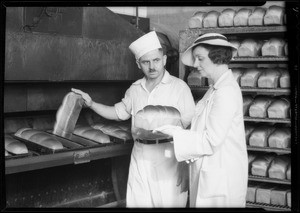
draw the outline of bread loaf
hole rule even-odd
[[[242,41],[240,46],[238,50],[238,56],[241,57],[256,57],[261,55],[261,48],[263,44],[263,42],[259,40],[250,39],[246,39]]]
[[[263,22],[265,13],[266,13],[266,9],[261,7],[256,7],[253,11],[251,15],[249,16],[248,21],[248,25],[251,26],[263,26]]]
[[[290,148],[291,146],[291,132],[290,128],[286,128],[282,127],[283,128],[276,128],[276,130],[272,133],[270,135],[268,139],[268,143],[269,147],[278,148]]]
[[[237,57],[238,55],[238,50],[240,46],[241,42],[237,40],[230,40],[229,42],[236,47],[236,50],[233,50],[232,55],[232,57]]]
[[[284,51],[285,41],[283,39],[277,38],[272,38],[264,42],[264,43],[261,48],[261,52],[262,56],[277,56],[279,57],[284,56]]]
[[[201,76],[199,72],[197,71],[191,71],[188,77],[187,76],[187,81],[188,85],[193,86],[205,86],[206,84],[206,78]]]
[[[270,105],[274,99],[272,97],[261,95],[259,95],[255,97],[252,103],[249,108],[249,115],[250,117],[263,118],[267,118],[268,115],[267,110]]]
[[[54,126],[53,133],[54,134],[64,137],[66,136],[70,136],[73,132],[80,113],[82,106],[84,102],[81,96],[81,95],[76,94],[73,92],[69,92],[64,98],[62,104],[59,108],[56,115],[56,121]]]
[[[288,167],[286,174],[287,179],[290,180],[291,180],[291,164],[289,164]]]
[[[286,98],[279,98],[281,99],[274,100],[270,105],[267,110],[268,116],[269,118],[284,119],[289,118],[290,116],[290,101]]]
[[[255,68],[248,68],[241,77],[240,82],[241,87],[257,87],[258,79],[261,74],[261,71],[259,69]]]
[[[248,146],[249,144],[249,138],[252,132],[255,128],[255,126],[253,125],[248,124],[246,125],[245,126],[245,132],[246,142]]]
[[[278,70],[274,69],[265,69],[261,74],[258,79],[258,87],[261,88],[275,88],[279,87],[279,79],[281,75],[281,74]]]
[[[189,19],[188,24],[189,28],[203,28],[203,19],[206,14],[206,12],[203,12],[199,11],[195,13],[194,13],[192,17]]]
[[[125,140],[129,140],[132,139],[132,136],[130,131],[127,131],[122,129],[117,125],[106,125],[98,124],[99,123],[92,125],[92,128],[100,130],[104,133],[111,136],[121,139]]]
[[[10,155],[5,149],[5,157],[7,156],[11,156]]]
[[[109,143],[110,141],[110,140],[109,136],[103,133],[102,131],[98,130],[95,129],[90,126],[76,126],[76,128],[74,130],[74,134],[78,135],[85,138],[92,140],[99,143]]]
[[[291,191],[288,191],[287,194],[287,207],[288,205],[291,209]]]
[[[279,71],[281,71],[281,76],[279,80],[280,87],[283,88],[290,88],[290,75],[288,71],[283,69]]]
[[[268,175],[270,178],[283,179],[287,179],[286,174],[288,167],[288,166],[290,163],[290,156],[286,155],[281,155],[274,158],[274,159],[271,163],[270,167],[268,171]]]
[[[288,43],[285,43],[284,48],[284,55],[287,56],[288,56]]]
[[[234,19],[234,26],[248,26],[248,19],[252,12],[252,10],[247,8],[242,8],[235,14]]]
[[[39,130],[35,130],[30,128],[21,128],[23,129],[19,129],[15,134],[15,136],[25,139],[31,142],[35,143],[53,150],[57,150],[62,149],[64,148],[61,142],[59,141],[53,136],[45,132]]]
[[[244,73],[246,69],[242,68],[232,68],[231,71],[232,69],[232,73],[238,84],[240,85],[240,81],[241,77]]]
[[[218,18],[220,14],[219,12],[215,11],[210,11],[209,13],[208,11],[203,19],[203,27],[206,28],[217,28],[218,26]]]
[[[224,9],[221,13],[218,18],[218,26],[221,27],[231,27],[233,26],[233,22],[235,14],[236,14],[235,10],[234,10],[230,8],[225,8],[227,9]]]
[[[277,186],[273,189],[272,189],[271,193],[270,202],[271,205],[275,205],[286,206],[287,204],[287,192],[288,188],[284,186]]]
[[[271,153],[270,154],[266,154],[257,156],[253,162],[252,161],[251,170],[251,174],[254,175],[267,177],[268,175],[268,169],[270,164],[275,157],[276,155]]]
[[[251,103],[252,105],[253,97],[250,95],[244,95],[243,98],[243,110],[244,116],[249,116],[249,110]]]
[[[258,186],[258,184],[255,184],[251,182],[249,183],[248,184],[246,197],[246,201],[249,202],[255,203],[256,199],[256,193]]]
[[[249,174],[251,172],[252,164],[252,163],[255,159],[257,155],[251,152],[249,152],[248,155],[248,166]]]
[[[273,5],[268,8],[264,17],[264,25],[281,25],[283,24],[284,14],[284,8],[280,6],[274,5]]]
[[[269,135],[276,129],[272,126],[263,125],[255,128],[252,132],[249,138],[249,145],[252,146],[263,147],[267,147],[268,145],[268,139]]]
[[[17,154],[16,155],[20,154],[24,154],[28,153],[28,151],[27,146],[23,143],[19,141],[8,135],[5,135],[5,150],[13,154]]]
[[[141,128],[147,130],[152,130],[167,124],[179,126],[181,125],[181,116],[179,111],[175,108],[170,106],[152,105],[148,105],[143,108],[143,109],[138,111],[136,115],[134,117],[134,123],[136,128]]]
[[[273,186],[269,185],[265,185],[261,186],[257,189],[256,194],[256,201],[257,203],[270,204],[271,202],[271,192],[274,188]]]

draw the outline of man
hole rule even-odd
[[[126,120],[133,116],[147,105],[158,105],[171,106],[177,108],[181,114],[181,122],[185,128],[189,125],[194,114],[195,106],[191,91],[185,82],[171,75],[165,69],[166,61],[167,57],[164,54],[160,43],[156,33],[153,31],[139,38],[130,45],[129,48],[135,56],[138,68],[144,73],[144,78],[140,79],[133,83],[127,91],[122,101],[112,106],[108,106],[98,103],[93,102],[89,95],[79,90],[73,89],[71,90],[82,95],[86,105],[100,115],[107,119],[118,120]],[[185,207],[187,202],[187,184],[184,180],[188,175],[187,169],[185,162],[178,164],[175,157],[173,144],[169,143],[147,144],[135,140],[131,156],[128,181],[127,185],[126,206],[129,207]],[[132,127],[134,127],[134,119],[132,119]]]

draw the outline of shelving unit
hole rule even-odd
[[[274,37],[282,37],[286,31],[286,26],[263,26],[261,27],[240,27],[218,28],[211,28],[191,29],[185,30],[180,32],[180,43],[179,47],[180,51],[180,56],[186,49],[199,35],[212,32],[216,33],[225,34],[229,38],[233,38],[233,39],[250,37],[261,36],[265,38]],[[236,65],[240,63],[242,67],[245,64],[286,64],[288,61],[288,57],[234,57],[230,63]],[[252,94],[263,94],[273,96],[286,95],[290,95],[290,89],[282,88],[252,88],[240,87],[243,94],[251,93]],[[259,147],[247,146],[248,153],[249,152],[273,153],[291,155],[291,148],[284,149],[267,147]],[[262,182],[277,185],[291,185],[291,180],[285,180],[256,176],[249,174],[248,180],[252,182]],[[272,123],[291,124],[291,119],[280,119],[260,118],[256,118],[245,116],[244,118],[244,122],[266,123]],[[288,212],[292,209],[287,206],[279,206],[247,202],[247,207],[252,208],[261,208],[272,211],[276,210],[279,211],[283,210]],[[190,86],[192,93],[196,94],[199,93],[203,94],[210,87],[206,86]],[[180,64],[179,71],[179,77],[186,81],[188,68],[182,64]]]

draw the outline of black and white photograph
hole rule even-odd
[[[299,64],[299,1],[217,2],[195,1],[184,4],[165,2],[151,4],[143,1],[124,4],[117,2],[64,2],[1,2],[1,35],[2,95],[1,192],[1,211],[97,211],[170,211],[177,209],[184,211],[239,211],[243,212],[274,211],[299,212],[300,208],[298,116]]]

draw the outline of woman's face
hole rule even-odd
[[[216,65],[212,62],[208,56],[209,52],[207,49],[201,46],[198,46],[193,50],[192,55],[193,53],[194,62],[193,67],[197,69],[203,77],[211,78],[211,76],[213,72]]]

